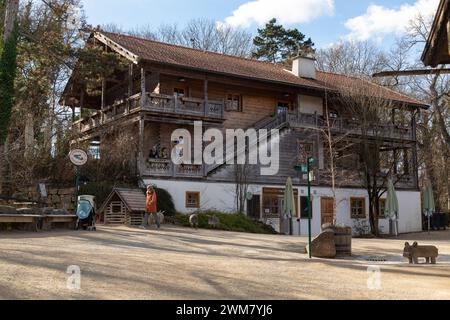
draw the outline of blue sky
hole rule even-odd
[[[429,17],[435,13],[439,0],[182,0],[83,0],[84,6],[89,24],[96,25],[114,23],[125,29],[131,29],[141,26],[150,26],[156,28],[163,23],[170,24],[176,23],[181,26],[192,18],[206,17],[254,32],[256,28],[272,17],[278,18],[284,25],[297,28],[312,38],[318,48],[325,47],[342,39],[371,40],[387,45],[396,37],[406,32],[405,27],[411,19],[419,13]]]

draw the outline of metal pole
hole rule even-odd
[[[77,210],[78,206],[78,201],[80,185],[80,167],[78,166],[76,166],[76,189],[75,210]]]
[[[311,250],[312,246],[312,228],[311,224],[312,216],[312,210],[311,191],[311,187],[310,168],[310,164],[311,158],[308,158],[307,164],[308,184],[308,226],[309,246],[309,256],[310,260],[312,258],[312,254]]]

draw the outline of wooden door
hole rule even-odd
[[[334,199],[332,198],[321,198],[321,226],[325,224],[332,223],[333,223],[334,209]]]

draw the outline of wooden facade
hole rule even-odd
[[[76,92],[66,90],[66,103],[72,107],[98,109],[91,116],[74,122],[73,126],[80,140],[104,140],[109,130],[123,127],[131,128],[138,138],[138,168],[142,178],[165,179],[194,179],[216,182],[232,182],[234,178],[232,166],[174,165],[168,156],[172,148],[171,134],[175,129],[183,128],[193,132],[194,121],[202,121],[204,128],[235,129],[279,129],[281,138],[280,145],[280,170],[277,176],[261,176],[257,165],[251,167],[250,183],[283,185],[288,177],[293,177],[296,184],[306,184],[306,178],[293,169],[298,163],[298,150],[301,143],[311,143],[314,156],[318,159],[316,167],[315,185],[326,186],[331,185],[326,176],[326,144],[319,130],[325,127],[324,118],[325,108],[324,103],[325,91],[316,88],[296,86],[285,83],[272,83],[211,72],[142,61],[131,54],[120,52],[130,60],[128,71],[120,77],[123,82],[105,79],[100,90],[102,96],[86,98],[84,91]],[[416,140],[415,125],[418,111],[416,106],[411,108],[399,107],[396,113],[405,113],[409,123],[393,123],[373,129],[374,135],[382,136],[388,147],[407,149],[410,156],[408,178],[398,184],[402,189],[418,189]],[[360,136],[359,125],[349,117],[339,116],[333,128],[334,134],[347,133],[349,138],[357,141]],[[360,186],[362,181],[346,179],[339,184],[343,187]],[[339,170],[342,177],[348,177],[353,165],[344,165]],[[159,149],[158,158],[150,155],[156,145]],[[85,105],[86,101],[97,101],[100,105]]]

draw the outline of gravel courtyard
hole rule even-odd
[[[305,239],[278,236],[258,235],[166,227],[160,231],[152,230],[146,231],[121,227],[102,227],[96,232],[57,231],[39,234],[18,232],[0,234],[0,299],[251,299],[450,299],[450,231],[433,233],[430,237],[426,234],[411,234],[395,240],[354,240],[354,257],[347,260],[328,260],[314,259],[310,261],[305,253]],[[441,255],[436,266],[410,266],[401,256],[405,240],[437,245]],[[72,265],[79,266],[82,274],[80,291],[67,289],[67,268]],[[381,270],[381,288],[368,289],[369,266],[378,266]],[[374,263],[368,260],[383,260]]]

